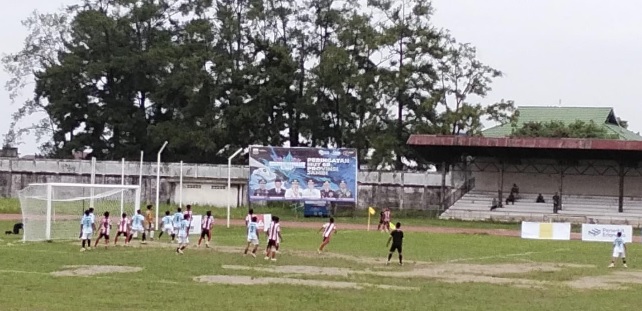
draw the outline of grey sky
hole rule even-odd
[[[642,81],[642,24],[638,16],[642,9],[642,1],[632,0],[621,0],[609,5],[599,0],[432,0],[436,11],[433,19],[436,26],[448,29],[460,42],[469,42],[477,47],[479,59],[505,72],[505,77],[496,81],[490,95],[482,101],[486,105],[503,99],[514,99],[517,105],[558,105],[560,99],[563,106],[613,106],[617,115],[630,122],[630,129],[636,132],[642,131],[642,117],[637,85]],[[41,11],[53,10],[73,0],[21,0],[0,11],[0,38],[3,43],[1,52],[8,53],[20,49],[26,32],[19,22],[35,8]],[[3,88],[0,92],[0,134],[6,133],[10,122],[10,113],[18,108],[18,103],[12,106]],[[36,153],[37,149],[34,139],[26,139],[23,145],[19,146],[22,155]],[[8,79],[3,71],[0,76],[2,84]],[[24,96],[31,96],[30,90],[25,90]]]

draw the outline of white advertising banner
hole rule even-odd
[[[527,222],[522,222],[521,237],[525,239],[537,239],[560,240],[570,240],[571,227],[571,223],[549,223]]]
[[[631,243],[633,235],[633,230],[632,226],[628,225],[611,225],[589,224],[582,224],[582,241],[613,242],[616,237],[618,232],[622,232],[622,236],[627,243]]]
[[[271,218],[272,218],[271,214],[263,214],[259,217],[258,218],[258,227],[259,229],[263,229],[264,232],[267,232],[271,224]]]
[[[201,227],[202,215],[192,215],[192,218],[190,224],[190,229],[189,234],[192,235],[200,235],[201,233]]]

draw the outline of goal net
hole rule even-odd
[[[98,229],[100,219],[105,212],[109,212],[113,228],[116,228],[117,221],[122,213],[127,213],[129,218],[136,210],[140,209],[140,186],[128,185],[81,184],[46,183],[44,184],[31,184],[18,192],[22,212],[24,236],[22,241],[33,241],[78,239],[80,231],[80,221],[85,210],[94,207],[95,224]]]

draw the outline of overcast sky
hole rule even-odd
[[[630,122],[630,129],[636,132],[642,131],[642,107],[640,103],[639,86],[642,80],[642,21],[638,16],[642,10],[642,0],[620,0],[609,5],[599,0],[540,0],[534,1],[500,0],[432,0],[436,12],[433,19],[436,26],[448,29],[460,42],[469,42],[477,47],[479,58],[484,62],[504,72],[505,76],[494,83],[493,90],[482,103],[489,104],[504,99],[512,99],[519,105],[533,105],[544,106],[559,105],[560,101],[563,106],[606,106],[615,108],[616,115]],[[36,8],[41,11],[50,11],[75,1],[69,0],[24,0],[15,2],[0,11],[0,39],[3,43],[1,52],[8,53],[19,50],[27,33],[19,22]],[[6,91],[0,88],[0,135],[6,133],[11,120],[10,113],[18,109],[19,103],[11,104]],[[38,151],[34,138],[29,138],[19,147],[21,155],[32,154]],[[9,76],[2,71],[0,78],[3,86]],[[29,88],[23,95],[31,96]]]

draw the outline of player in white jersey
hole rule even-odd
[[[111,222],[109,218],[109,212],[105,212],[99,226],[99,236],[96,240],[94,246],[95,247],[97,247],[99,242],[101,238],[105,238],[105,246],[107,247],[109,243],[110,234],[111,226]]]
[[[253,249],[251,255],[256,258],[256,252],[258,248],[259,244],[259,233],[257,221],[258,220],[256,216],[252,216],[251,220],[247,226],[247,245],[243,255],[247,255],[250,245],[253,245]]]
[[[323,240],[318,250],[319,255],[322,251],[323,251],[324,247],[330,242],[332,235],[336,233],[337,229],[335,224],[334,222],[334,218],[331,217],[328,223],[324,224],[320,230],[318,231],[322,232]]]
[[[271,259],[272,261],[276,261],[276,252],[278,243],[281,239],[281,233],[279,221],[279,217],[273,217],[272,222],[268,231],[268,250],[267,255],[265,258],[266,260]]]
[[[159,239],[162,237],[163,233],[168,233],[166,234],[170,235],[172,241],[173,241],[175,237],[175,233],[173,225],[173,218],[170,214],[170,211],[166,211],[164,216],[161,220],[162,230],[159,235],[158,237]]]
[[[248,213],[245,218],[245,222],[246,228],[252,220],[253,216],[254,218],[254,213],[253,209],[249,209]]]
[[[182,212],[182,209],[179,207],[176,212],[173,216],[173,220],[174,232],[177,233],[178,233],[181,223],[184,218],[184,216]]]
[[[141,233],[142,235],[142,244],[146,244],[146,239],[144,227],[144,223],[145,219],[140,210],[137,210],[137,213],[132,218],[131,232],[128,240],[130,243],[135,234]]]
[[[184,215],[189,215],[189,219],[190,227],[191,227],[193,217],[193,213],[191,205],[186,205],[186,212],[185,210]]]
[[[86,210],[81,220],[81,232],[82,246],[81,251],[86,251],[85,244],[90,251],[91,249],[91,237],[95,229],[95,225],[90,215],[89,210]]]
[[[95,221],[94,208],[92,207],[90,208],[89,209],[90,215],[88,216],[90,216],[93,223],[95,223]]]
[[[623,238],[622,239],[622,234],[623,233],[619,232],[617,234],[617,238],[614,240],[613,245],[613,249],[612,260],[609,266],[609,268],[614,267],[615,265],[615,261],[619,258],[621,258],[623,263],[623,267],[627,268],[626,259],[626,244]]]
[[[204,240],[207,235],[207,240],[205,244],[207,249],[208,247],[209,249],[209,243],[211,240],[211,235],[212,227],[214,222],[214,218],[212,215],[211,211],[207,211],[206,213],[206,217],[202,220],[201,225],[201,235],[199,239],[197,247],[200,247],[202,240]]]
[[[180,222],[179,226],[178,235],[178,247],[176,250],[177,254],[183,254],[183,251],[187,246],[189,242],[188,238],[190,226],[190,217],[188,214],[184,214],[184,219]]]
[[[129,228],[130,222],[128,218],[126,213],[121,214],[121,218],[118,222],[118,230],[114,241],[114,245],[117,245],[118,237],[122,235],[125,237],[125,245],[128,245],[129,232],[130,232]]]

